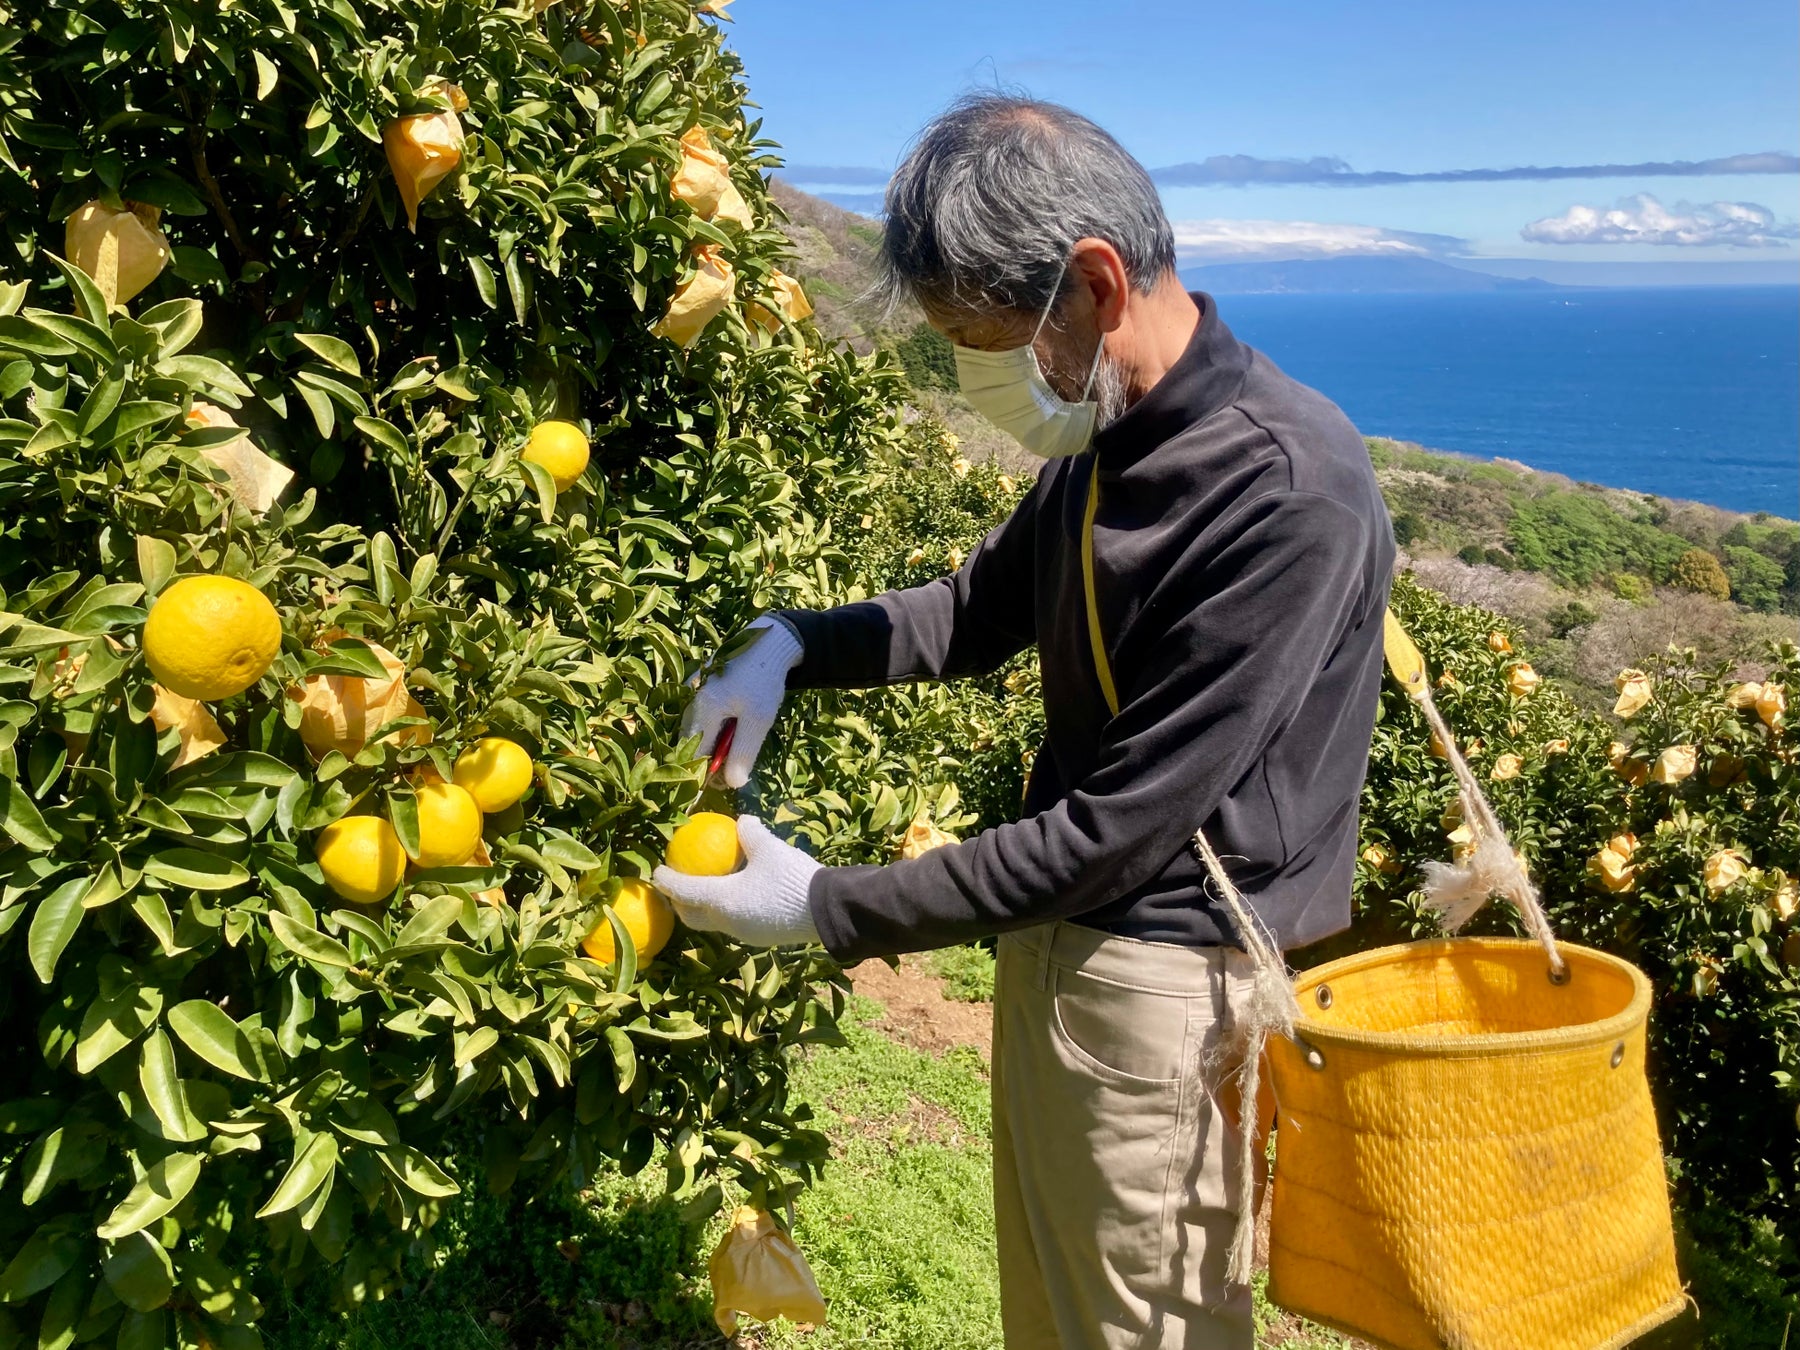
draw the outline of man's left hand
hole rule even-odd
[[[747,860],[743,869],[724,876],[695,876],[661,865],[653,874],[654,884],[669,898],[684,924],[700,931],[718,931],[747,945],[767,947],[814,943],[820,939],[808,905],[808,889],[812,876],[822,866],[805,853],[775,836],[759,819],[747,816],[738,818],[739,841]]]

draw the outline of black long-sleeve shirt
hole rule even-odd
[[[1135,938],[1196,946],[1237,941],[1187,841],[1201,825],[1241,891],[1286,948],[1306,944],[1347,926],[1358,811],[1382,668],[1382,623],[1394,553],[1391,529],[1364,443],[1340,409],[1231,336],[1209,296],[1195,295],[1203,317],[1184,355],[1146,395],[1096,436],[1091,452],[1047,465],[1031,493],[951,577],[827,611],[784,611],[806,647],[789,687],[855,687],[989,672],[1033,642],[1039,650],[1048,734],[1034,762],[1022,818],[907,862],[819,870],[810,885],[809,906],[825,946],[842,961],[923,949],[1061,918]],[[1100,493],[1092,540],[1098,607],[1120,707],[1112,716],[1097,676],[1088,633],[1080,545],[1085,496],[1097,464]]]

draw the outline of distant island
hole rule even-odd
[[[1434,259],[1412,256],[1348,256],[1333,258],[1210,264],[1185,268],[1180,275],[1188,287],[1219,294],[1318,293],[1482,292],[1562,289],[1554,283],[1537,278],[1504,277],[1457,267]]]

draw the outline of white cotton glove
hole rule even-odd
[[[814,943],[820,939],[808,906],[809,881],[822,865],[800,850],[777,837],[757,818],[746,816],[738,818],[738,835],[747,863],[740,871],[722,876],[693,876],[662,865],[653,873],[653,884],[669,898],[683,923],[696,930],[721,932],[746,945],[765,947]]]
[[[735,718],[737,723],[732,745],[722,769],[723,780],[732,789],[745,787],[764,741],[778,714],[786,689],[786,675],[802,659],[804,647],[789,625],[766,615],[748,625],[746,631],[759,631],[759,635],[728,661],[719,673],[702,683],[683,717],[683,737],[700,734],[702,754],[710,754],[726,721]]]

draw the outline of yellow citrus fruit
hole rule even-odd
[[[551,420],[537,424],[531,432],[521,456],[525,461],[541,465],[550,475],[558,492],[566,491],[581,477],[589,462],[590,446],[588,438],[578,426],[566,421]]]
[[[418,787],[416,797],[420,849],[411,859],[421,869],[458,866],[470,861],[481,841],[482,816],[474,797],[463,788],[451,783],[429,782]]]
[[[189,576],[172,583],[155,602],[143,630],[142,644],[145,657],[158,684],[183,697],[206,701],[228,698],[259,680],[281,648],[281,624],[274,606],[259,590],[238,579],[220,576]]]
[[[704,876],[724,875],[737,871],[745,862],[738,837],[736,821],[730,817],[716,812],[698,812],[676,830],[669,843],[665,861],[675,871],[691,875]]]
[[[521,799],[532,782],[532,762],[528,753],[514,741],[499,737],[480,739],[456,758],[452,781],[471,795],[482,813],[500,812]]]
[[[672,933],[674,918],[671,906],[648,882],[633,877],[624,881],[617,895],[610,904],[636,945],[638,962],[648,962],[664,947]],[[615,935],[603,912],[599,921],[581,943],[582,950],[590,958],[603,964],[613,962],[617,953]]]
[[[320,830],[313,848],[326,882],[340,896],[356,904],[375,904],[390,896],[402,878],[407,860],[398,838],[389,822],[381,817],[364,815],[344,817]]]

